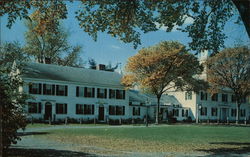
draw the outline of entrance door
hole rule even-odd
[[[228,114],[227,113],[227,108],[222,108],[221,111],[221,119],[222,121],[226,121],[227,119]]]
[[[45,104],[45,114],[44,118],[45,120],[49,120],[49,118],[52,119],[52,104],[48,102]]]
[[[98,120],[103,121],[104,121],[104,107],[103,106],[101,107],[100,105],[99,109],[99,113]]]

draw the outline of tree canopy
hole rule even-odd
[[[41,16],[40,11],[36,10],[30,17],[30,18],[31,19],[26,21],[26,26],[28,30],[25,34],[26,44],[24,48],[26,53],[30,54],[29,55],[34,57],[37,61],[44,64],[46,59],[50,60],[50,62],[55,64],[67,66],[73,66],[80,67],[84,65],[80,56],[82,50],[81,46],[71,46],[68,42],[67,38],[68,40],[69,33],[65,31],[63,27],[59,24],[54,30],[48,29],[50,30],[46,30],[45,27],[47,26],[42,27],[45,29],[38,29],[40,27],[39,23],[43,17],[43,13]]]
[[[165,93],[169,90],[187,90],[198,91],[206,87],[206,83],[204,81],[196,79],[195,75],[201,74],[203,70],[203,66],[199,64],[199,62],[195,56],[191,54],[186,50],[185,46],[177,42],[171,41],[165,41],[153,46],[148,48],[144,48],[140,50],[136,55],[129,58],[126,68],[127,74],[123,77],[122,82],[125,86],[130,87],[136,86],[140,89],[145,90],[153,94],[157,97],[158,101],[158,106],[156,112],[156,123],[158,123],[159,102],[161,97],[163,93]]]
[[[240,47],[229,48],[225,49],[219,53],[214,56],[209,58],[207,62],[207,66],[208,68],[207,72],[208,78],[208,82],[210,83],[212,92],[217,91],[222,91],[227,89],[231,90],[234,94],[236,102],[237,112],[237,123],[239,119],[239,109],[242,102],[250,93],[250,50],[248,47],[244,46],[238,46]]]
[[[168,0],[162,1],[156,1],[146,0],[142,1],[132,0],[128,1],[118,0],[105,0],[101,1],[95,0],[91,1],[85,0],[81,0],[81,8],[76,12],[76,16],[82,29],[95,39],[97,39],[98,32],[105,32],[121,40],[126,43],[133,43],[134,47],[136,47],[141,43],[139,34],[158,30],[158,25],[167,27],[167,32],[171,31],[176,26],[183,26],[182,31],[187,32],[189,37],[193,40],[189,44],[190,49],[200,52],[208,48],[214,52],[218,52],[223,47],[226,36],[223,32],[226,23],[238,10],[239,14],[238,22],[242,20],[245,27],[249,37],[250,37],[250,22],[249,18],[250,14],[250,0],[241,1],[237,0],[222,0],[212,1],[208,0],[200,1],[191,1],[187,0],[179,1]],[[67,18],[67,11],[66,2],[61,0],[41,1],[27,1],[16,2],[14,1],[2,1],[0,7],[1,9],[0,16],[7,14],[9,21],[7,26],[11,27],[17,17],[24,18],[28,18],[28,10],[35,8],[42,16],[42,17],[35,31],[42,33],[47,31],[45,30],[55,30],[58,26],[59,20]],[[194,21],[190,25],[185,25],[185,19],[190,18]]]

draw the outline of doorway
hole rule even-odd
[[[52,121],[52,104],[50,102],[46,102],[45,105],[45,113],[44,120],[49,120],[49,117]]]
[[[104,108],[105,107],[101,106],[99,108],[99,113],[98,120],[100,121],[104,121]]]

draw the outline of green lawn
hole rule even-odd
[[[216,151],[221,152],[229,151],[238,153],[243,152],[249,152],[246,150],[250,150],[250,127],[221,126],[183,125],[161,125],[163,126],[150,127],[114,128],[90,128],[70,129],[50,130],[45,138],[52,139],[62,143],[73,144],[85,145],[99,147],[116,150],[126,151],[149,152],[193,152],[200,151],[204,152],[213,153]]]

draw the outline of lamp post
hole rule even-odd
[[[201,109],[202,105],[201,104],[197,104],[196,109],[196,122],[198,125],[199,121],[199,113]]]

